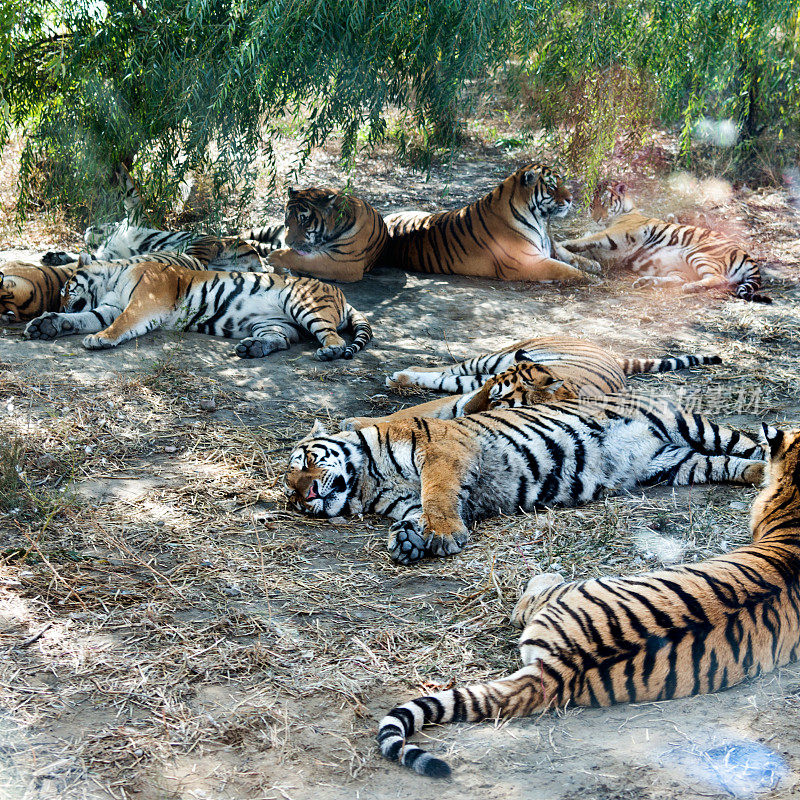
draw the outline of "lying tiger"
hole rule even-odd
[[[601,271],[597,262],[569,252],[551,239],[548,232],[548,220],[553,217],[564,217],[572,206],[572,197],[560,174],[541,164],[529,164],[514,173],[483,198],[461,209],[433,214],[421,212],[400,212],[386,217],[389,239],[384,260],[389,265],[412,271],[467,275],[501,280],[586,282]]]
[[[273,267],[323,279],[347,282],[358,281],[374,266],[383,253],[387,239],[387,229],[383,219],[373,207],[357,197],[325,187],[313,187],[305,189],[289,189],[285,215],[284,248],[270,253],[268,260]]]
[[[688,414],[673,403],[620,394],[597,397],[562,399],[554,402],[546,386],[534,406],[493,410],[451,420],[419,418],[385,422],[356,431],[328,434],[318,422],[291,454],[285,480],[285,492],[296,509],[310,515],[331,517],[352,513],[373,512],[393,518],[388,544],[392,559],[408,565],[426,556],[445,556],[459,552],[468,540],[468,528],[479,519],[554,505],[572,505],[639,484],[662,482],[672,485],[717,481],[754,484],[763,477],[763,450],[742,434],[723,428],[696,414]]]
[[[11,261],[0,265],[0,320],[4,323],[16,323],[30,320],[47,311],[54,311],[60,307],[61,295],[64,286],[74,273],[77,266],[54,267],[16,261]]]
[[[524,629],[518,644],[523,667],[508,677],[420,697],[393,709],[380,723],[378,739],[382,753],[426,776],[447,777],[451,767],[408,741],[423,725],[525,716],[568,705],[591,706],[670,699],[721,690],[798,659],[800,647],[800,430],[782,431],[763,426],[770,454],[765,486],[755,500],[751,515],[752,542],[732,552],[697,563],[633,575],[565,582],[559,574],[541,574],[531,579],[512,614],[512,623]]]
[[[94,259],[104,261],[130,258],[156,252],[172,252],[193,255],[193,248],[201,245],[210,238],[189,232],[165,231],[140,227],[127,219],[117,223],[87,228],[84,235],[84,240]],[[213,269],[258,272],[265,270],[261,257],[268,255],[271,249],[261,242],[245,241],[241,236],[219,239],[224,245],[208,267]],[[42,265],[57,266],[77,263],[80,254],[67,251],[48,251],[41,257]]]
[[[570,337],[541,337],[518,342],[505,348],[442,368],[412,368],[393,373],[385,382],[391,388],[412,386],[461,393],[406,408],[384,418],[357,417],[343,420],[342,429],[353,430],[387,421],[421,416],[448,419],[497,407],[498,398],[505,398],[504,406],[529,405],[527,392],[532,388],[548,386],[553,399],[564,398],[567,391],[577,396],[600,395],[625,391],[627,376],[644,373],[656,373],[703,365],[720,364],[719,356],[698,356],[690,355],[657,359],[617,358],[591,342]]]
[[[155,329],[188,330],[242,340],[235,349],[241,358],[259,358],[290,347],[304,330],[318,339],[322,346],[315,353],[317,360],[350,359],[372,339],[372,330],[366,318],[347,303],[340,289],[312,279],[263,274],[203,270],[204,263],[211,262],[222,243],[212,239],[203,250],[205,262],[184,254],[151,254],[120,261],[83,263],[65,286],[63,313],[45,313],[25,326],[28,338],[51,340],[61,336],[84,333],[83,346],[89,349],[110,348]],[[353,343],[348,345],[337,331],[349,327],[353,333]]]
[[[608,227],[597,233],[562,242],[563,247],[573,253],[605,254],[616,265],[640,275],[639,281],[659,285],[679,285],[683,294],[715,289],[721,289],[745,300],[770,303],[772,299],[756,293],[761,286],[761,275],[758,265],[745,251],[714,231],[650,218],[635,209],[624,184],[620,183],[609,187],[594,197],[591,212],[595,221],[610,220]]]

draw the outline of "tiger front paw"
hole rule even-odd
[[[414,384],[408,373],[403,371],[398,371],[393,373],[385,379],[385,385],[389,388],[401,388],[415,385]]]
[[[75,262],[76,260],[71,254],[64,251],[46,251],[41,258],[41,264],[48,266],[59,266]]]
[[[73,328],[72,323],[61,314],[54,312],[46,312],[46,313],[30,321],[25,328],[24,335],[27,339],[50,341],[55,339],[60,335],[71,332]]]
[[[745,468],[743,475],[743,481],[748,484],[753,485],[762,485],[764,481],[766,470],[766,466],[765,462],[757,461]]]
[[[431,555],[442,557],[455,554],[461,551],[468,540],[469,534],[461,519],[452,520],[444,517],[437,517],[427,513],[423,513],[421,519],[422,530],[427,541],[426,548]]]
[[[85,349],[92,350],[110,349],[115,346],[106,338],[98,334],[90,334],[83,338],[82,344]]]
[[[352,353],[348,354],[348,348],[344,343],[340,345],[325,346],[318,349],[315,353],[315,359],[322,361],[328,361],[343,358],[352,358]]]
[[[401,520],[391,525],[388,543],[388,548],[391,558],[400,564],[409,565],[417,562],[423,558],[426,552],[426,543],[420,525],[410,520]]]
[[[573,255],[574,266],[591,275],[598,276],[603,275],[603,269],[601,264],[595,260],[577,255]]]

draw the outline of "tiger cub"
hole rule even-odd
[[[359,430],[328,434],[319,423],[291,452],[284,488],[293,507],[306,514],[328,517],[373,511],[397,521],[390,528],[388,547],[393,559],[408,565],[427,555],[444,556],[459,552],[468,540],[468,528],[480,519],[553,505],[573,505],[642,483],[665,482],[672,485],[717,481],[757,483],[763,475],[763,451],[755,442],[736,432],[718,426],[700,415],[686,413],[674,403],[618,394],[485,412],[450,420],[419,418],[385,422]]]
[[[94,259],[104,261],[126,259],[154,252],[171,252],[192,254],[193,247],[199,246],[210,237],[196,235],[190,232],[163,231],[136,226],[127,219],[115,224],[86,228],[84,240]],[[259,242],[245,241],[239,237],[227,237],[220,240],[224,245],[209,266],[221,270],[252,271],[265,271],[260,255],[268,255],[270,249],[262,246]],[[65,265],[77,262],[81,254],[65,251],[49,251],[41,257],[42,265]]]
[[[503,280],[572,282],[589,280],[601,271],[597,262],[571,253],[549,238],[548,219],[564,217],[572,206],[572,197],[560,174],[541,164],[529,164],[511,175],[484,197],[461,209],[433,214],[421,212],[400,212],[386,217],[389,239],[385,260],[387,264],[408,270],[430,273],[458,274]]]
[[[623,391],[626,386],[626,376],[642,373],[657,373],[701,365],[720,364],[719,356],[685,356],[656,359],[616,358],[592,342],[568,337],[541,337],[515,343],[506,348],[442,368],[412,368],[393,373],[385,382],[391,388],[414,386],[461,393],[454,396],[440,399],[403,409],[388,416],[378,418],[360,417],[345,419],[342,424],[343,429],[357,430],[362,427],[380,422],[419,416],[447,419],[489,409],[491,397],[500,391],[492,377],[501,373],[506,384],[504,391],[509,397],[515,396],[517,401],[506,405],[529,405],[523,401],[527,386],[536,384],[533,365],[548,371],[551,381],[560,381],[578,395],[599,395]],[[516,361],[518,369],[510,371]]]
[[[754,502],[751,514],[752,543],[703,562],[623,577],[566,582],[556,573],[532,577],[513,612],[512,622],[523,629],[519,644],[523,667],[508,677],[418,698],[395,708],[380,722],[378,738],[382,754],[431,777],[448,777],[450,766],[407,741],[422,725],[526,716],[564,705],[605,706],[616,703],[654,701],[718,691],[798,659],[800,647],[800,429],[783,432],[764,425],[764,435],[770,452],[764,488]]]
[[[591,210],[594,221],[610,220],[608,227],[597,233],[562,242],[562,246],[573,253],[603,253],[617,265],[640,275],[639,281],[660,285],[680,285],[682,293],[693,293],[705,290],[720,289],[749,301],[771,303],[771,298],[756,294],[762,283],[758,265],[745,251],[714,231],[692,226],[666,222],[648,217],[634,209],[625,184],[618,183],[595,195]]]
[[[358,281],[372,268],[383,253],[387,239],[387,229],[383,219],[373,207],[357,197],[325,187],[300,189],[289,188],[286,208],[284,240],[286,247],[272,252],[267,259],[272,266],[327,280],[349,282]]]
[[[53,267],[16,261],[11,261],[0,265],[0,320],[4,323],[13,323],[26,321],[38,316],[47,311],[54,311],[60,307],[61,293],[65,284],[74,273],[76,267]]]
[[[84,333],[83,346],[89,349],[110,348],[155,329],[188,330],[242,340],[236,347],[236,354],[243,358],[259,358],[286,348],[298,340],[300,330],[310,332],[322,345],[315,353],[317,360],[349,359],[372,339],[372,331],[367,319],[347,303],[340,289],[312,279],[279,276],[260,273],[203,271],[203,263],[188,255],[150,254],[129,260],[90,263],[78,270],[65,286],[63,313],[46,313],[28,324],[24,332],[29,338],[50,340],[60,336]],[[353,343],[348,345],[337,331],[346,328],[353,330]],[[204,257],[213,261],[214,248],[205,248]]]

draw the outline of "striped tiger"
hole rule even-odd
[[[556,336],[535,338],[515,343],[503,349],[442,368],[413,368],[395,372],[386,379],[386,385],[392,388],[412,386],[460,393],[454,396],[438,399],[403,409],[388,416],[378,418],[356,417],[343,420],[343,429],[356,430],[364,426],[386,421],[421,416],[447,419],[489,409],[489,402],[501,390],[493,376],[501,376],[505,395],[516,398],[515,402],[506,405],[527,405],[525,398],[527,387],[539,385],[533,365],[538,365],[539,371],[546,370],[545,381],[564,382],[565,389],[552,388],[556,400],[568,389],[579,396],[596,395],[625,391],[627,376],[644,373],[657,373],[704,365],[720,364],[719,356],[701,356],[689,355],[656,359],[617,358],[590,341],[567,337]]]
[[[756,293],[762,284],[759,266],[746,252],[716,232],[707,229],[649,218],[634,208],[623,182],[608,187],[595,195],[591,210],[594,221],[610,220],[608,227],[597,233],[561,242],[562,246],[573,253],[603,254],[615,264],[639,275],[638,284],[679,285],[683,293],[693,293],[718,288],[748,301],[771,303],[772,299]]]
[[[542,506],[571,505],[594,500],[604,493],[662,481],[672,485],[717,481],[757,483],[763,475],[763,451],[759,445],[739,433],[718,426],[700,415],[687,413],[672,402],[621,394],[565,400],[521,408],[493,410],[451,420],[416,418],[385,422],[359,430],[328,434],[319,423],[293,450],[285,478],[285,491],[292,505],[303,513],[327,517],[372,511],[397,521],[391,526],[388,547],[393,560],[409,565],[426,555],[443,556],[459,552],[468,539],[468,528],[476,521],[495,515],[529,511]]]
[[[340,289],[311,279],[252,273],[203,270],[204,264],[194,256],[158,253],[121,261],[83,263],[65,286],[63,313],[47,313],[31,321],[25,328],[27,338],[51,340],[60,336],[84,333],[83,346],[89,349],[108,349],[157,328],[194,331],[241,340],[235,352],[241,358],[259,358],[279,350],[288,349],[303,329],[318,339],[322,345],[315,353],[317,360],[349,359],[372,339],[372,330],[366,318],[347,303]],[[201,248],[204,259],[212,261],[222,242],[213,239]],[[336,331],[349,327],[353,332],[353,343],[348,345]]]
[[[387,239],[387,229],[383,219],[373,207],[357,197],[325,187],[313,187],[304,189],[289,188],[285,216],[285,248],[272,252],[267,260],[272,266],[323,279],[347,282],[358,281],[374,266],[383,253]]]
[[[751,511],[752,542],[729,553],[700,562],[642,574],[567,582],[554,573],[531,578],[510,620],[523,630],[519,643],[523,667],[506,678],[417,698],[391,710],[380,722],[378,738],[382,753],[427,776],[447,777],[450,766],[407,741],[425,724],[526,716],[564,705],[605,706],[617,703],[662,700],[718,691],[795,660],[800,654],[800,430],[782,431],[763,425],[763,435],[770,454],[763,489],[756,498]]]
[[[157,252],[172,252],[192,254],[193,247],[202,245],[209,237],[187,232],[164,231],[140,227],[126,219],[118,223],[87,228],[84,237],[84,241],[96,260],[106,261],[131,258]],[[244,241],[242,236],[222,238],[224,246],[209,266],[219,270],[264,271],[261,255],[267,256],[272,249],[257,241]],[[80,254],[67,251],[47,251],[41,259],[43,265],[65,265],[77,262]]]
[[[10,261],[0,265],[0,320],[4,323],[13,323],[26,321],[38,316],[47,311],[54,311],[60,307],[61,293],[65,284],[74,273],[76,267],[54,267],[16,261]]]
[[[572,206],[572,196],[560,175],[543,164],[530,164],[515,172],[484,197],[461,209],[433,214],[417,211],[395,213],[385,218],[390,237],[385,259],[387,264],[411,271],[466,275],[504,280],[586,282],[601,271],[597,262],[569,252],[552,240],[548,232],[548,220],[552,217],[564,217]]]

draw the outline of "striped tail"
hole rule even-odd
[[[347,359],[351,359],[354,355],[365,347],[373,338],[373,332],[370,324],[367,318],[361,313],[348,304],[346,308],[346,314],[349,326],[353,334],[353,342],[346,347],[344,352],[342,358]]]
[[[626,376],[645,373],[659,373],[678,370],[698,366],[722,364],[722,359],[718,356],[703,356],[685,355],[687,356],[668,357],[657,359],[643,359],[633,358],[619,359],[620,367]]]
[[[548,705],[544,698],[544,683],[549,683],[545,674],[543,683],[541,667],[538,663],[522,669],[506,678],[459,689],[452,689],[412,700],[391,710],[380,722],[377,739],[383,756],[397,761],[426,777],[448,778],[452,771],[447,763],[431,755],[418,746],[408,743],[408,739],[425,725],[455,722],[476,722],[489,718],[501,717],[506,718],[526,716],[538,710],[544,710]]]
[[[285,226],[282,224],[277,224],[260,228],[247,230],[234,234],[237,237],[244,240],[254,248],[260,255],[265,256],[273,251],[284,247]]]

